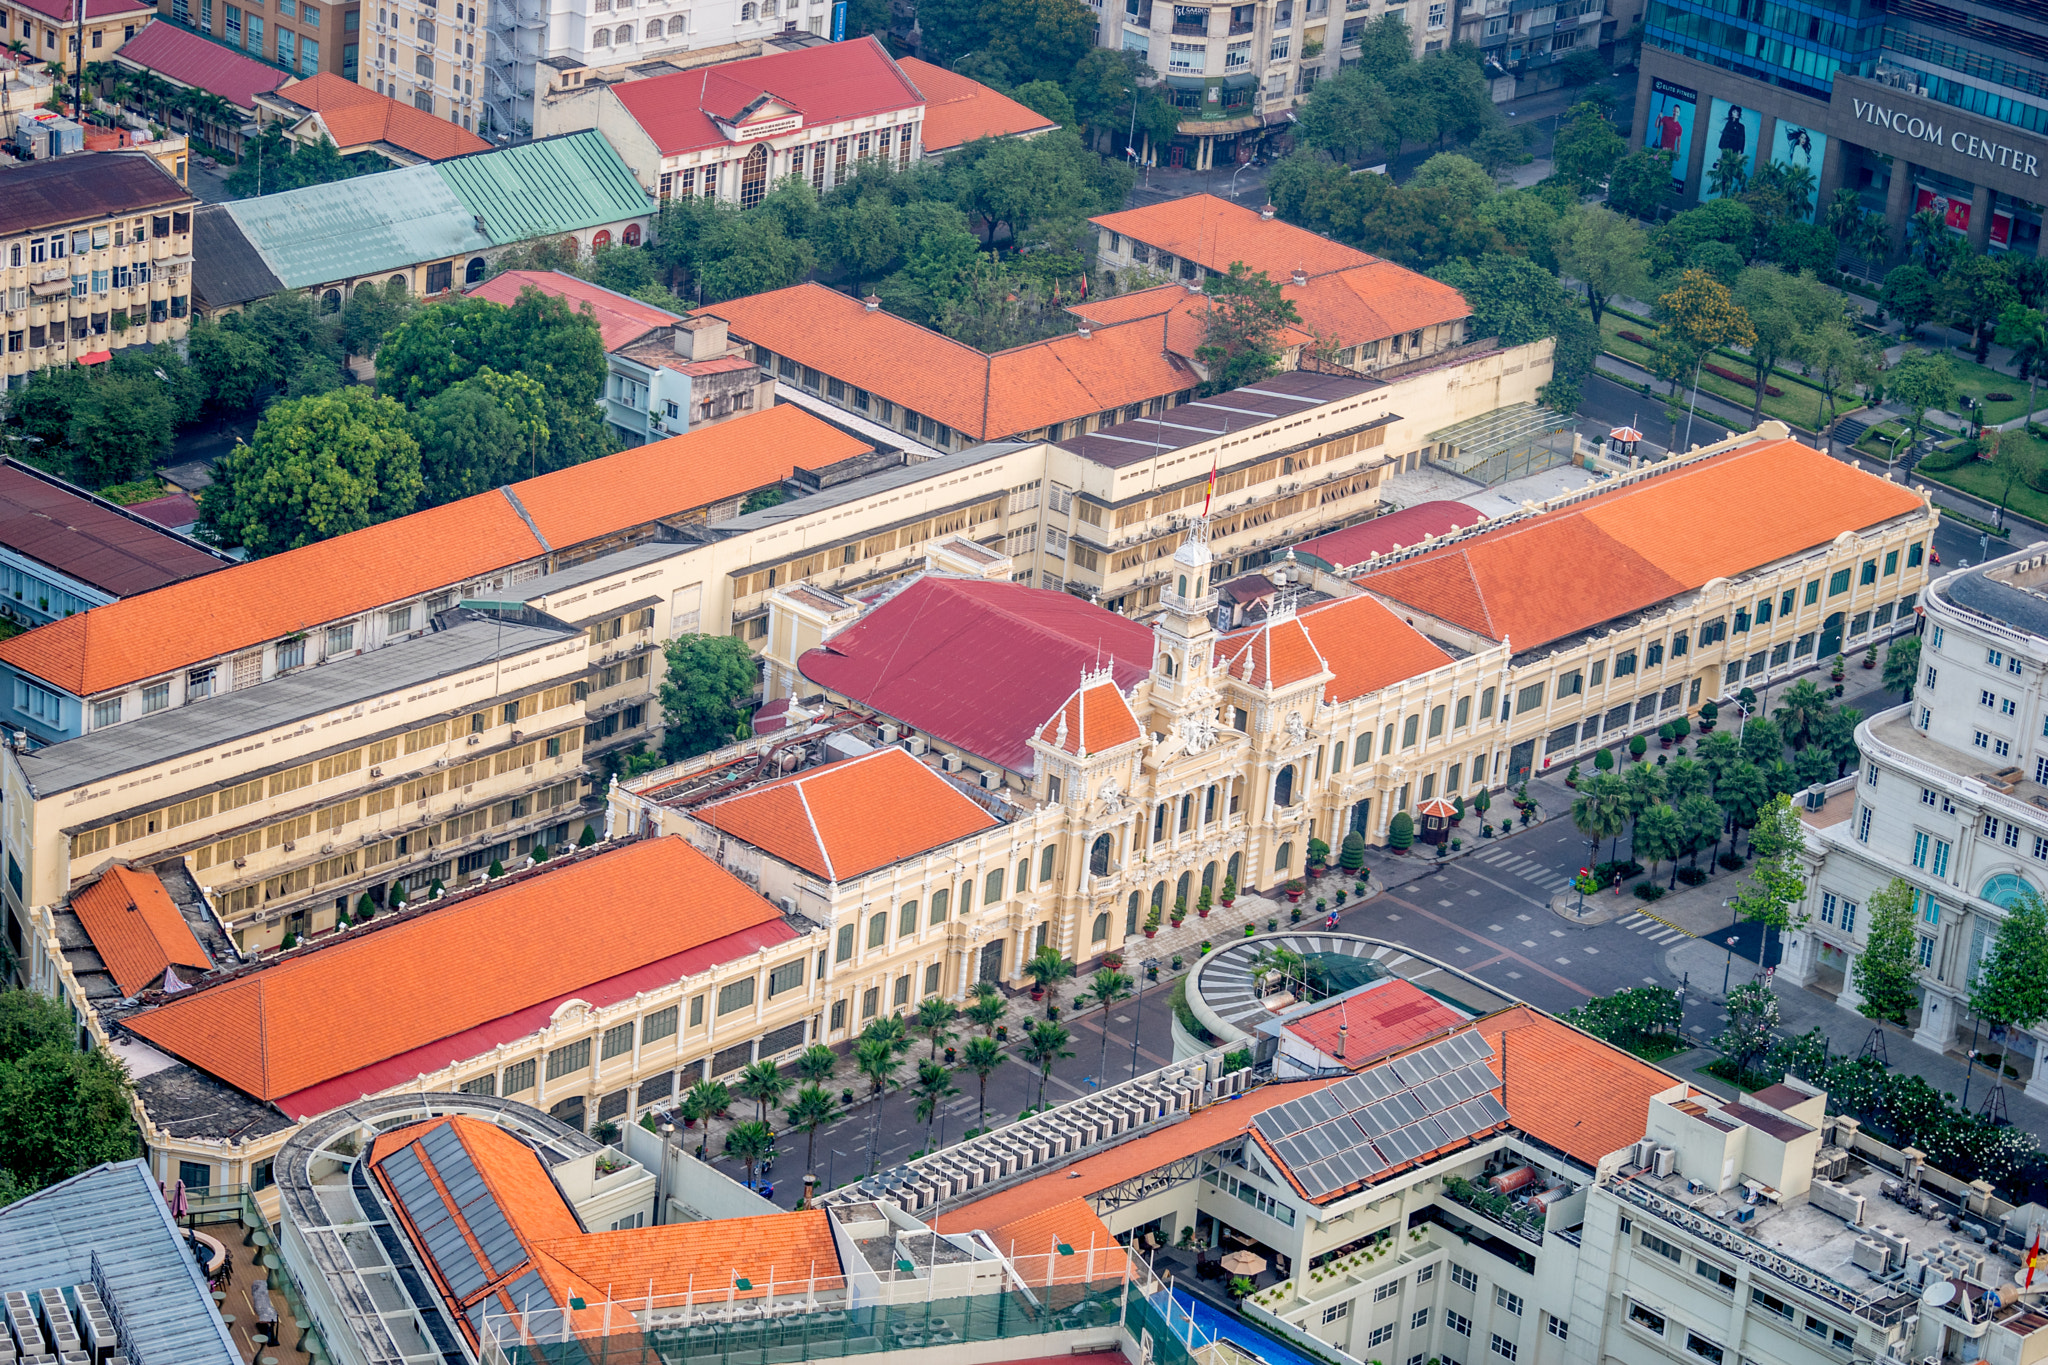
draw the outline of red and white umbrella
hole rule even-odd
[[[1618,443],[1634,443],[1643,439],[1642,433],[1633,427],[1623,426],[1612,429],[1609,434],[1609,439]]]

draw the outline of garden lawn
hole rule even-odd
[[[1896,421],[1886,421],[1866,432],[1856,445],[1856,449],[1878,460],[1887,461],[1892,459],[1898,440],[1904,436],[1905,425]]]
[[[2011,511],[2039,522],[2048,523],[2048,495],[2022,482],[2015,482],[2008,497],[2004,492],[2003,479],[1988,462],[1970,458],[1954,469],[1931,469],[1924,462],[1915,468],[1914,476],[1949,485],[1995,506],[2000,505],[2002,497]],[[2007,431],[2002,439],[2011,440],[2017,436],[2031,447],[2038,467],[2048,471],[2048,441]]]
[[[1983,418],[1986,425],[1995,425],[2021,416],[2027,407],[2027,382],[2011,374],[1980,365],[1963,353],[1947,352],[1946,357],[1956,377],[1958,393],[1980,401],[1987,392],[2000,392],[2012,395],[2012,400],[1985,404]],[[2048,405],[2048,393],[2043,393],[2038,400]]]
[[[1765,396],[1763,414],[1813,432],[1820,428],[1824,406],[1820,392],[1792,376],[1774,372],[1771,383],[1784,391],[1779,397]],[[1627,330],[1649,341],[1654,338],[1655,325],[1633,316],[1610,311],[1601,318],[1602,345],[1611,353],[1647,367],[1654,367],[1654,353],[1650,346],[1623,338],[1620,333]],[[1699,389],[1746,408],[1753,402],[1754,392],[1746,383],[1734,382],[1703,370],[1699,376]],[[1716,351],[1708,363],[1739,374],[1755,373],[1748,359]],[[1845,411],[1854,401],[1849,395],[1838,397],[1838,403]],[[1681,386],[1681,403],[1690,389],[1690,381]],[[1659,382],[1652,390],[1663,397],[1663,385]]]

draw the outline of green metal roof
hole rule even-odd
[[[600,133],[590,130],[447,160],[430,166],[483,226],[492,241],[501,245],[616,222],[652,212],[653,202],[629,168]]]
[[[298,288],[413,266],[421,262],[483,250],[495,244],[475,228],[474,214],[428,164],[228,203],[226,208],[268,266],[287,288]]]
[[[603,136],[592,130],[232,203],[225,206],[258,254],[288,289],[409,268],[418,264],[649,215],[654,202]]]

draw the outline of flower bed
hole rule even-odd
[[[1616,333],[1622,339],[1640,345],[1648,346],[1652,344],[1649,340],[1634,331],[1626,330],[1621,330]]]

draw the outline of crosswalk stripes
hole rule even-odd
[[[1622,919],[1622,923],[1633,928],[1636,933],[1660,945],[1668,945],[1692,937],[1687,932],[1656,917],[1641,913],[1632,913]]]

